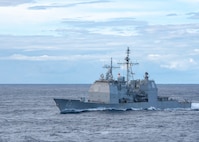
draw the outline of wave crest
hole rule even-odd
[[[194,110],[199,110],[199,103],[192,103],[191,105],[191,109]]]

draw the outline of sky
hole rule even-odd
[[[106,73],[106,69],[102,68],[105,64],[109,64],[112,57],[114,66],[119,66],[117,62],[124,62],[127,46],[131,51],[130,57],[132,62],[137,62],[140,64],[132,67],[135,73],[134,79],[142,79],[145,72],[149,73],[150,79],[154,79],[157,84],[167,84],[171,83],[184,84],[199,84],[199,22],[199,0],[168,0],[164,1],[152,0],[74,0],[70,1],[66,0],[61,0],[57,1],[51,0],[0,0],[0,84],[74,84],[91,83],[98,79],[101,73]],[[117,74],[125,75],[125,69],[122,65],[120,69],[113,69],[114,78],[117,78]]]

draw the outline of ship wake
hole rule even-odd
[[[197,103],[192,103],[191,105],[191,109],[194,110],[199,110],[199,102]]]
[[[167,110],[179,110],[194,111],[199,111],[199,103],[192,103],[191,108],[171,108],[161,109],[153,107],[150,107],[146,109],[140,108],[130,108],[126,109],[120,108],[108,108],[100,107],[96,108],[84,109],[66,109],[60,113],[63,113],[61,114],[74,113],[90,112],[103,111],[140,111],[144,110],[149,111],[159,111],[164,110],[162,111]]]
[[[140,108],[140,109],[135,108],[123,109],[116,108],[118,109],[114,108],[104,108],[100,107],[98,108],[84,109],[66,109],[60,113],[64,114],[69,113],[74,113],[89,112],[104,111],[132,111],[135,110],[133,111],[140,110],[145,110]]]

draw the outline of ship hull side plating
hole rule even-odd
[[[191,108],[191,103],[189,102],[167,101],[162,101],[164,102],[158,101],[155,107],[154,104],[150,104],[149,102],[145,102],[127,103],[111,104],[107,104],[88,102],[83,102],[79,100],[61,99],[54,99],[54,100],[60,111],[60,113],[65,114],[63,113],[79,112],[97,110],[123,110],[142,109],[150,109],[148,108],[160,109],[179,108]]]

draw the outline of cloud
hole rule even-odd
[[[159,54],[149,54],[148,57],[149,60],[157,60],[158,61],[162,56]]]
[[[197,38],[199,35],[199,24],[195,23],[197,24],[178,24],[172,25],[168,24],[164,25],[148,25],[141,27],[137,27],[136,29],[136,33],[137,31],[138,35],[142,36],[146,44],[149,40],[152,41],[153,39],[154,43],[155,43],[160,46],[163,47],[163,46],[168,49],[168,48],[172,46],[176,48],[179,47],[179,48],[183,48],[185,47],[190,48],[190,44],[193,47],[197,46],[199,43],[199,42],[197,39]],[[145,36],[145,40],[144,38]],[[175,41],[175,45],[174,43]]]
[[[149,24],[145,21],[141,21],[137,20],[134,18],[128,18],[122,17],[124,18],[120,17],[122,18],[112,18],[107,20],[101,21],[87,21],[89,20],[84,21],[80,19],[77,20],[73,19],[63,19],[62,23],[68,25],[74,25],[76,27],[83,27],[81,28],[90,27],[105,27],[109,26],[107,27],[123,26],[131,26],[133,25],[140,26]]]
[[[28,51],[32,51],[53,50],[58,50],[62,47],[55,45],[62,41],[63,42],[62,38],[58,38],[51,36],[15,36],[5,35],[1,35],[0,38],[1,45],[0,49],[19,50]]]
[[[16,6],[22,4],[29,3],[33,3],[36,1],[34,0],[0,0],[0,6]]]
[[[196,66],[198,64],[194,59],[190,58],[188,59],[179,60],[173,61],[171,61],[168,63],[160,66],[163,68],[171,69],[180,70],[188,70],[194,67],[191,66]]]
[[[176,54],[150,54],[147,56],[148,60],[153,61],[155,63],[159,64],[161,68],[166,68],[172,70],[187,70],[195,68],[197,68],[197,64],[198,64],[197,60],[193,59],[192,56],[187,56],[183,54],[181,56],[175,53]]]
[[[66,58],[66,56],[71,57],[69,58],[75,57],[78,59],[85,59],[86,55],[90,56],[92,54],[100,59],[103,54],[107,52],[123,51],[128,46],[132,47],[136,59],[143,59],[143,56],[148,58],[144,58],[145,62],[147,60],[157,63],[161,65],[170,65],[170,58],[174,61],[177,59],[188,58],[192,58],[192,54],[195,50],[199,43],[197,39],[199,35],[198,24],[167,25],[149,25],[143,21],[137,21],[132,18],[120,18],[116,19],[111,19],[107,21],[98,21],[100,22],[89,21],[87,26],[86,21],[81,21],[69,20],[68,23],[65,19],[63,24],[70,25],[69,28],[59,29],[58,28],[56,32],[63,36],[4,36],[0,36],[1,47],[0,48],[2,50],[7,51],[7,56],[12,55],[12,60],[16,59],[17,60],[21,59],[25,60],[70,60]],[[189,48],[190,50],[185,56],[183,51],[188,51]],[[119,57],[121,53],[119,53],[113,57]],[[77,56],[76,55],[87,54],[83,56]],[[97,58],[90,57],[90,59],[97,59]],[[113,23],[113,27],[109,26]],[[5,56],[1,52],[0,55]],[[178,54],[184,55],[182,56],[176,55]],[[75,26],[71,29],[70,26]],[[106,59],[111,58],[106,56]],[[195,54],[199,52],[194,52]],[[72,56],[68,56],[69,54]],[[97,56],[96,51],[98,54]],[[47,55],[49,56],[42,56]]]
[[[189,54],[191,56],[198,56],[199,54],[199,49],[196,48],[192,50]]]
[[[127,38],[122,38],[119,36],[112,39],[112,36],[85,33],[78,33],[80,34],[76,33],[72,32],[74,33],[65,33],[69,35],[57,36],[15,36],[1,35],[0,38],[0,44],[1,42],[0,51],[1,49],[0,55],[4,53],[6,51],[10,53],[20,53],[24,54],[24,53],[28,54],[33,53],[31,54],[45,53],[58,54],[69,53],[73,54],[75,53],[90,52],[88,53],[102,52],[114,50],[117,50],[117,48],[122,47],[124,43],[128,43],[123,41],[124,39],[127,40]],[[64,31],[62,32],[66,32],[68,31]]]
[[[110,2],[110,0],[96,0],[94,1],[80,2],[74,3],[64,4],[60,4],[54,3],[50,5],[40,5],[29,7],[29,9],[34,10],[42,10],[56,8],[61,8],[74,7],[79,5],[83,5],[94,4],[103,3]]]
[[[28,56],[19,54],[15,54],[13,55],[12,55],[8,57],[1,57],[0,59],[1,59],[5,60],[3,59],[8,60],[23,60],[26,61],[24,60],[33,61],[42,61],[56,59],[55,57],[51,57],[47,55],[37,56]]]
[[[169,13],[171,14],[167,14],[166,16],[172,17],[175,16],[179,16],[175,13]]]
[[[194,49],[194,52],[199,53],[199,49]]]
[[[199,19],[199,12],[192,12],[185,14],[189,16],[188,18],[191,19]]]
[[[67,33],[71,31],[76,31],[80,33],[84,33],[84,35],[89,34],[93,34],[93,33],[97,34],[106,35],[131,36],[139,34],[137,33],[135,28],[138,26],[148,25],[147,24],[147,22],[143,21],[136,20],[133,18],[113,18],[103,21],[86,21],[79,19],[80,20],[68,19],[64,19],[62,23],[68,27],[68,29],[58,29],[56,30],[60,32],[65,31],[65,33]]]
[[[29,61],[80,61],[85,60],[89,61],[87,60],[93,61],[97,60],[99,61],[101,59],[108,59],[111,58],[106,55],[96,54],[95,55],[93,54],[79,54],[67,55],[67,54],[64,56],[58,55],[60,56],[45,55],[31,56],[20,54],[12,54],[14,55],[4,57],[0,57],[0,60],[12,60]]]

